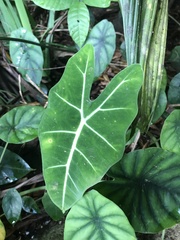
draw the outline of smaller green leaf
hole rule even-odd
[[[1,220],[0,221],[0,240],[4,240],[6,235],[6,232],[3,224]]]
[[[161,132],[160,139],[161,145],[163,149],[173,152],[178,153],[180,153],[180,110],[174,110],[168,117],[165,121]]]
[[[45,193],[42,199],[42,202],[45,210],[51,218],[55,221],[60,221],[58,220],[62,219],[63,215],[62,211],[54,204],[47,193]]]
[[[86,39],[89,29],[90,19],[89,12],[86,6],[83,2],[78,2],[73,4],[72,4],[68,12],[68,28],[71,36],[74,41],[78,46],[80,48],[82,47]]]
[[[22,205],[23,203],[22,207],[25,212],[35,214],[40,213],[40,210],[37,204],[34,200],[34,199],[28,196],[24,196],[22,199]]]
[[[12,224],[14,224],[19,220],[22,208],[22,200],[20,195],[16,189],[10,189],[3,198],[2,203],[2,207],[5,215],[8,221]]]
[[[0,118],[0,137],[3,141],[16,144],[21,143],[23,143],[31,140],[37,137],[38,135],[38,129],[40,121],[44,112],[44,108],[39,106],[34,106],[24,105],[26,106],[17,107],[8,112]]]
[[[106,198],[100,195],[97,191],[93,190],[87,193],[86,193],[84,197],[75,204],[70,211],[67,216],[65,224],[64,239],[67,240],[71,239],[72,240],[86,239],[97,240],[108,240],[112,239],[115,240],[126,239],[131,240],[135,240],[135,234],[133,229],[129,223],[127,218],[120,208],[115,204]]]
[[[88,39],[86,43],[89,44],[93,45],[95,53],[95,77],[99,77],[101,73],[105,70],[107,66],[110,62],[113,56],[115,49],[115,42],[116,36],[114,28],[112,23],[106,20],[102,20],[102,21],[95,25],[91,31],[88,37]]]
[[[33,82],[37,85],[39,85],[41,81],[42,76],[43,60],[43,54],[41,49],[40,46],[23,42],[14,41],[10,41],[10,55],[13,63],[16,67],[18,71],[22,74],[23,78],[27,81],[31,80]],[[11,37],[14,38],[18,38],[22,40],[28,40],[34,42],[39,43],[38,39],[30,32],[23,28],[18,29],[11,32]]]
[[[174,76],[174,77],[171,81],[169,85],[168,96],[168,102],[171,104],[180,104],[180,73],[178,73],[178,74]]]
[[[166,108],[167,104],[167,99],[165,91],[161,89],[159,95],[158,99],[154,113],[152,121],[153,123],[157,121],[161,116],[164,112]]]
[[[0,185],[11,183],[21,178],[33,170],[30,167],[20,156],[14,153],[7,149],[6,150],[2,160],[0,164]],[[0,147],[0,156],[3,152],[3,147]]]
[[[170,62],[172,67],[178,72],[180,72],[180,46],[176,46],[172,51],[170,56],[168,60],[168,62]]]

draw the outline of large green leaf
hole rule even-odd
[[[86,193],[84,197],[72,208],[68,214],[66,219],[65,226],[64,239],[67,240],[71,239],[72,240],[88,239],[95,240],[124,240],[126,239],[131,240],[135,240],[135,234],[133,229],[129,223],[127,218],[120,208],[112,202],[98,193],[94,190],[89,191],[91,192]]]
[[[7,149],[6,150],[0,163],[0,185],[5,185],[3,184],[11,183],[21,178],[33,170],[30,167],[20,156],[14,153]],[[3,147],[0,147],[0,157],[2,153],[3,153],[4,149]]]
[[[74,2],[79,2],[79,0],[65,0],[67,1],[61,0],[33,0],[34,3],[39,6],[45,9],[52,10],[64,10],[70,8],[71,4],[76,3]]]
[[[161,145],[163,149],[174,152],[179,153],[180,153],[180,110],[174,110],[169,116],[166,120],[163,126],[160,137]]]
[[[142,71],[140,65],[135,65],[131,66],[115,76],[114,78],[97,99],[93,101],[90,100],[90,92],[94,77],[94,61],[93,46],[87,45],[76,54],[69,60],[62,78],[59,83],[52,88],[49,95],[49,102],[40,124],[39,133],[43,162],[43,171],[48,193],[53,202],[64,211],[72,206],[76,201],[80,199],[86,189],[99,181],[112,164],[120,159],[124,150],[125,140],[125,133],[137,113],[137,96],[142,80]]]
[[[38,129],[40,121],[44,112],[44,108],[39,106],[33,106],[25,105],[23,106],[14,108],[10,111],[3,115],[0,119],[0,138],[4,141],[15,144],[22,143],[29,141],[37,137],[38,133]]]
[[[14,224],[19,220],[22,208],[22,200],[20,195],[17,190],[13,188],[14,189],[9,189],[5,196],[4,197],[2,201],[2,208],[7,219],[11,224]]]
[[[79,2],[79,0],[47,0],[33,0],[34,3],[39,6],[46,9],[51,10],[62,10],[70,8],[71,4]],[[104,8],[109,6],[111,1],[112,0],[84,0],[83,2],[89,6],[100,7]]]
[[[94,46],[95,52],[95,77],[99,77],[99,76],[105,69],[110,62],[113,56],[115,49],[115,44],[116,36],[114,28],[112,23],[106,20],[102,20],[102,21],[95,25],[91,31],[88,37],[88,39],[86,43],[91,44]]]
[[[164,150],[159,148],[151,148],[143,150],[139,150],[129,153],[123,157],[121,161],[114,165],[108,174],[115,179],[112,181],[106,181],[98,184],[96,188],[99,192],[113,201],[120,206],[125,213],[136,232],[149,232],[154,233],[170,227],[180,221],[180,213],[179,209],[180,203],[180,177],[179,172],[180,166],[179,155]]]
[[[14,41],[10,41],[10,55],[13,63],[26,81],[30,81],[30,80],[36,84],[39,85],[42,77],[43,59],[43,54],[41,49],[40,46],[35,45],[23,42]],[[11,32],[11,37],[14,38],[18,38],[22,40],[27,40],[32,41],[37,43],[39,42],[37,38],[29,31],[23,28],[18,29]]]
[[[70,32],[70,34],[75,43],[77,44],[80,49],[85,42],[89,29],[90,18],[88,9],[84,3],[82,2],[78,2],[71,5],[71,6],[68,12],[68,28]]]

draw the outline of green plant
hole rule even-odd
[[[148,64],[153,63],[151,51],[154,47],[155,39],[159,42],[159,32],[157,31],[152,39],[144,25],[138,28],[139,24],[143,24],[144,19],[149,20],[149,13],[155,21],[155,13],[158,12],[157,22],[151,26],[165,27],[162,32],[166,36],[167,4],[157,12],[157,0],[152,9],[145,9],[146,5],[153,2],[145,0],[141,6],[139,1],[131,1],[131,6],[136,15],[131,14],[128,20],[124,6],[128,1],[121,1],[124,19],[136,23],[129,37],[127,33],[128,22],[124,21],[126,42],[126,53],[129,66],[115,76],[99,96],[95,100],[90,100],[91,87],[95,79],[103,72],[113,55],[115,48],[115,32],[112,24],[105,20],[98,23],[89,31],[89,18],[86,4],[102,7],[109,6],[110,1],[94,1],[75,2],[68,1],[62,6],[62,1],[44,1],[44,7],[53,10],[60,10],[69,8],[68,17],[70,33],[79,51],[68,61],[63,75],[59,82],[49,90],[48,104],[46,109],[39,106],[25,106],[17,107],[8,112],[0,118],[0,138],[7,143],[1,150],[0,175],[4,177],[0,183],[3,185],[17,180],[32,170],[19,156],[6,149],[9,143],[24,143],[38,137],[40,141],[45,186],[40,187],[18,193],[14,188],[9,189],[3,197],[2,204],[5,216],[12,225],[19,220],[22,209],[28,212],[35,213],[40,212],[37,203],[26,195],[34,191],[45,190],[42,202],[46,211],[54,220],[58,220],[66,216],[64,235],[65,240],[74,239],[126,239],[136,239],[135,232],[150,233],[155,233],[172,226],[180,221],[179,205],[180,201],[179,150],[179,137],[180,115],[179,110],[173,111],[165,120],[159,140],[149,131],[153,147],[145,149],[141,149],[140,145],[131,147],[137,143],[140,132],[135,122],[131,125],[138,112],[138,96],[141,85],[148,83],[143,78],[146,74]],[[41,83],[43,59],[39,41],[23,27],[10,33],[15,41],[10,41],[10,53],[12,60],[24,79],[38,88]],[[142,130],[146,129],[152,116],[157,120],[164,110],[164,91],[166,87],[166,81],[159,81],[157,86],[153,87],[156,96],[154,105],[148,105],[148,116]],[[161,64],[154,63],[153,68],[158,68],[161,74],[161,67],[165,51],[164,44],[161,50],[157,44],[157,50],[161,52]],[[144,58],[139,46],[146,46],[148,60]],[[149,88],[143,87],[140,97],[148,95]],[[133,151],[125,154],[125,146],[130,146]],[[41,61],[35,62],[34,50]],[[178,104],[178,93],[176,96],[172,104]],[[142,23],[140,23],[138,14],[141,8]],[[51,28],[54,21],[54,13],[49,24]],[[16,52],[16,44],[22,47]],[[158,72],[153,72],[155,80]],[[141,42],[137,42],[139,34]],[[25,67],[28,63],[31,69]],[[157,105],[157,95],[160,99]],[[140,114],[145,114],[141,108]],[[24,38],[23,32],[28,33]],[[160,88],[163,94],[159,95]],[[36,0],[37,5],[41,2]],[[148,34],[149,40],[145,39]],[[171,95],[173,90],[169,89]],[[155,111],[159,106],[160,110]],[[137,62],[141,64],[131,64]],[[17,166],[20,170],[16,171]]]

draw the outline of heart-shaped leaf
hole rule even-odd
[[[180,177],[179,172],[180,166],[179,155],[174,153],[169,152],[159,148],[150,148],[143,150],[139,150],[129,153],[122,158],[121,161],[114,165],[109,172],[109,175],[115,179],[112,181],[106,181],[98,184],[95,188],[102,194],[120,206],[125,213],[136,232],[153,233],[161,231],[174,225],[180,221],[180,213],[179,209],[180,203]]]
[[[1,162],[0,163],[0,185],[5,185],[3,184],[11,183],[21,178],[33,170],[30,167],[20,156],[6,149],[5,154],[4,154]],[[3,147],[0,147],[0,157],[2,153],[3,153],[4,149]]]
[[[162,148],[166,150],[178,153],[180,153],[180,110],[174,110],[168,117],[165,121],[161,132],[160,139]]]
[[[10,41],[10,55],[13,63],[16,67],[18,71],[22,74],[23,78],[27,81],[31,80],[33,82],[37,85],[39,85],[42,77],[43,59],[43,54],[41,49],[40,46],[35,45],[24,42],[12,41]],[[23,40],[28,40],[34,42],[39,43],[38,39],[30,32],[23,28],[18,29],[11,32],[11,37],[13,38],[17,38]]]
[[[80,199],[86,189],[99,181],[108,169],[112,165],[120,159],[124,150],[125,142],[125,134],[127,129],[133,120],[137,112],[137,98],[142,80],[142,71],[140,65],[133,65],[116,75],[98,98],[93,101],[90,100],[90,94],[91,88],[94,78],[94,61],[93,46],[87,45],[76,54],[69,60],[62,78],[59,83],[52,88],[49,95],[49,102],[40,124],[39,133],[43,162],[43,172],[49,196],[56,205],[64,211],[70,208],[76,201]]]
[[[23,106],[14,108],[5,114],[0,118],[0,138],[4,141],[15,144],[22,143],[29,141],[37,137],[38,133],[38,129],[40,121],[44,112],[44,108],[39,106],[32,106],[27,105]]]
[[[114,28],[112,23],[106,20],[102,20],[102,21],[95,25],[91,31],[88,37],[87,44],[92,44],[95,50],[95,77],[99,77],[101,73],[105,70],[107,66],[110,62],[113,56],[115,49],[115,42],[116,36]]]
[[[8,221],[12,224],[14,224],[19,220],[22,208],[22,200],[20,195],[16,189],[9,189],[5,196],[4,197],[2,201],[2,207],[5,215]]]
[[[127,218],[120,208],[115,204],[95,191],[96,190],[92,190],[84,195],[84,197],[73,206],[67,216],[65,224],[64,239],[67,240],[71,239],[76,240],[82,239],[82,235],[84,239],[97,239],[106,240],[110,239],[117,240],[123,239],[134,240],[136,239],[135,234],[133,229],[129,223]]]
[[[85,41],[89,30],[89,26],[90,20],[89,12],[86,6],[83,2],[79,2],[72,4],[68,12],[68,28],[71,36],[74,41],[78,46],[80,48],[81,48]]]

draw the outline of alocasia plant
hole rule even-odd
[[[67,65],[63,76],[59,83],[50,90],[49,97],[49,102],[40,124],[39,133],[43,162],[43,171],[46,184],[49,195],[55,204],[64,211],[70,208],[83,194],[87,189],[99,181],[111,166],[121,158],[124,150],[125,142],[125,133],[137,113],[137,98],[142,80],[142,71],[140,65],[133,65],[116,75],[97,99],[90,101],[90,94],[91,88],[94,78],[94,53],[92,45],[86,45],[75,55],[70,59]]]

